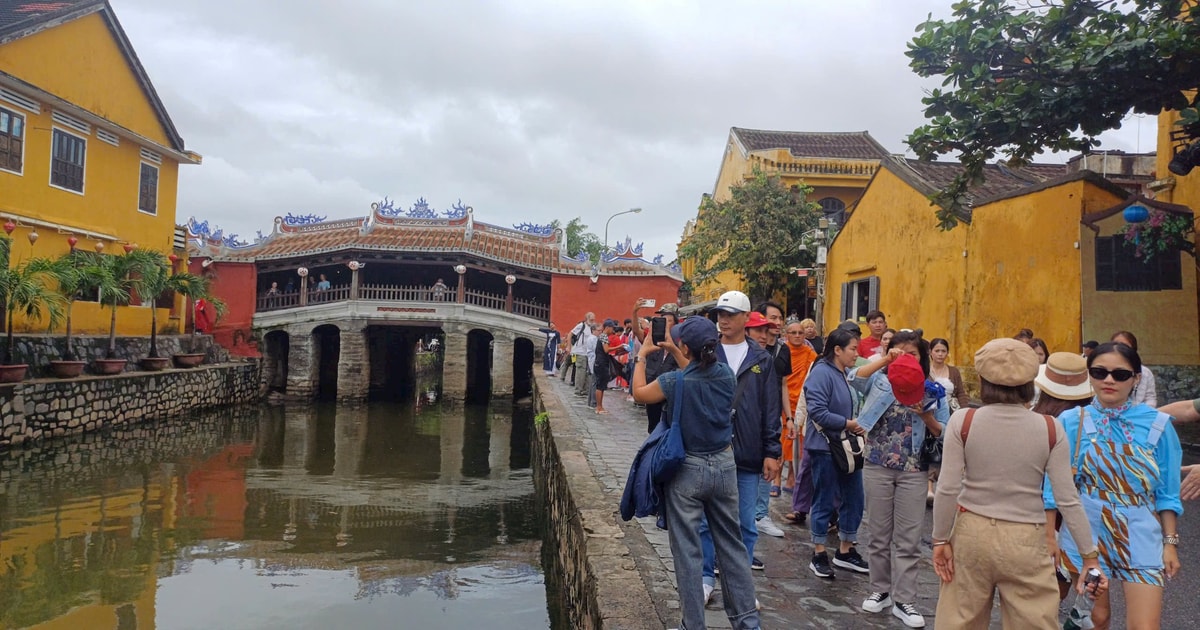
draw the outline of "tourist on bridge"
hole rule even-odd
[[[438,278],[434,285],[431,287],[433,299],[435,301],[445,301],[445,297],[448,290],[448,286],[444,282],[442,278]]]
[[[749,630],[760,628],[754,585],[745,547],[739,535],[739,523],[744,537],[746,523],[740,518],[742,473],[734,459],[732,411],[737,384],[731,367],[718,359],[719,338],[717,328],[706,318],[692,317],[673,327],[668,341],[658,345],[648,338],[640,349],[633,376],[635,400],[648,405],[666,403],[669,409],[680,404],[679,423],[687,460],[665,487],[664,508],[679,597],[683,628],[705,628],[705,602],[713,587],[703,578],[700,557],[702,523],[707,522],[706,533],[711,531],[709,543],[724,568],[720,574],[724,609],[734,629]],[[684,369],[660,374],[656,381],[646,384],[647,357],[664,349],[679,357]],[[682,392],[676,396],[676,384],[682,379]]]
[[[535,329],[547,336],[544,348],[543,365],[543,370],[547,375],[552,376],[556,375],[558,355],[558,347],[561,342],[561,335],[553,322],[549,322],[547,327]]]

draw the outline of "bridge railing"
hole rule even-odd
[[[357,288],[357,296],[352,295],[352,285],[338,285],[325,290],[310,290],[307,299],[307,304],[316,304],[345,301],[352,299],[389,302],[442,302],[453,303],[457,301],[456,289],[437,291],[427,286],[408,285],[365,284]],[[549,306],[532,301],[513,298],[510,312],[506,295],[464,289],[463,303],[506,312],[544,321],[549,320]],[[257,300],[257,313],[302,306],[300,291],[259,296]]]

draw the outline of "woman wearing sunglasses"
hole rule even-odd
[[[1181,445],[1168,416],[1130,398],[1140,378],[1142,363],[1138,353],[1126,344],[1109,342],[1099,346],[1088,359],[1088,372],[1096,397],[1090,406],[1066,410],[1060,416],[1071,447],[1072,468],[1076,469],[1075,482],[1097,540],[1102,571],[1112,580],[1124,582],[1127,628],[1159,628],[1165,581],[1179,570],[1177,516],[1182,513],[1180,483]],[[1083,560],[1068,530],[1059,531],[1059,568],[1074,577],[1079,575]],[[1108,593],[1098,595],[1092,617],[1097,629],[1108,629],[1111,611]],[[1055,506],[1052,494],[1046,490],[1043,496],[1049,519]]]

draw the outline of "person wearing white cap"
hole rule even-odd
[[[753,556],[758,533],[755,516],[759,479],[773,480],[779,471],[782,446],[780,441],[782,403],[779,377],[774,373],[773,360],[767,351],[746,336],[745,327],[752,309],[748,296],[738,291],[730,291],[720,296],[715,307],[721,342],[718,346],[718,360],[729,365],[738,380],[734,400],[734,430],[733,447],[737,470],[739,521],[751,568],[762,570],[764,565]],[[701,524],[701,535],[704,564],[703,570],[706,596],[710,595],[715,573],[714,547],[705,522]]]

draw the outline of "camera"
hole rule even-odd
[[[666,340],[666,318],[659,316],[651,319],[651,338],[653,343],[657,344]]]

